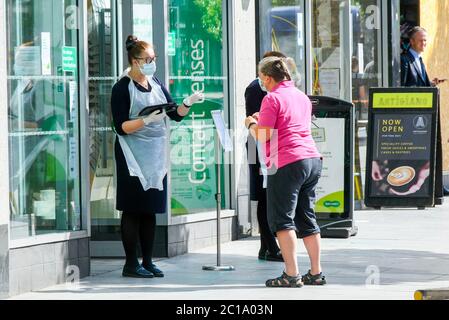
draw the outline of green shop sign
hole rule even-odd
[[[62,48],[62,67],[63,71],[68,72],[76,72],[77,68],[77,52],[76,47],[72,47],[64,46]]]
[[[167,42],[168,40],[167,52],[168,56],[175,56],[176,54],[176,33],[174,32],[170,32],[168,33]]]

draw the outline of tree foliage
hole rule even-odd
[[[200,10],[203,14],[201,20],[202,26],[207,32],[213,36],[213,38],[220,42],[222,41],[222,0],[194,0],[195,5],[199,7]]]

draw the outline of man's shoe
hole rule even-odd
[[[157,267],[155,264],[152,264],[148,266],[144,266],[145,269],[149,272],[153,274],[154,274],[155,277],[164,277],[164,273],[158,268]]]
[[[449,196],[449,188],[444,187],[443,190],[443,195],[445,196]]]
[[[266,258],[267,261],[284,262],[284,260],[282,256],[281,251],[279,251],[275,254],[271,254],[271,253],[267,251]]]
[[[267,254],[267,250],[264,250],[260,249],[258,255],[258,259],[261,260],[267,260],[266,258]]]
[[[140,265],[136,267],[132,267],[124,266],[122,273],[123,278],[124,277],[141,278],[153,278],[154,276],[154,274],[153,273],[148,271]]]

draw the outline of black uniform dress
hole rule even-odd
[[[167,210],[167,176],[163,181],[163,190],[154,189],[144,190],[138,177],[130,176],[125,157],[117,137],[116,136],[115,147],[116,173],[117,182],[116,191],[116,209],[121,211],[138,214],[164,214]],[[120,135],[126,135],[122,128],[124,122],[129,120],[130,104],[130,95],[128,86],[131,80],[129,77],[122,77],[114,86],[112,90],[111,103],[113,123],[116,133]],[[157,78],[153,78],[155,82],[159,84],[168,102],[173,102],[173,100],[164,86]],[[175,112],[166,113],[170,119],[179,122],[184,118]],[[142,92],[151,92],[152,89],[150,85],[148,90],[134,81],[136,88]]]

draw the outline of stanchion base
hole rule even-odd
[[[209,271],[233,271],[236,269],[232,266],[204,266],[203,265],[202,270]]]

